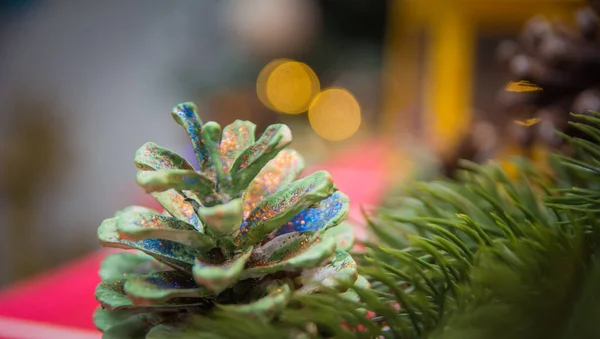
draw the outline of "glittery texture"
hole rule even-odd
[[[248,187],[244,196],[244,218],[247,218],[251,211],[256,208],[259,202],[265,198],[278,191],[292,182],[300,173],[304,167],[304,161],[300,154],[292,150],[282,150],[275,158],[268,162],[265,166],[252,181]]]
[[[252,261],[246,266],[251,267],[261,267],[272,266],[297,257],[304,258],[306,259],[300,259],[302,268],[307,263],[303,261],[308,258],[310,262],[313,258],[309,255],[300,256],[306,251],[317,252],[324,250],[328,253],[330,249],[329,243],[330,239],[326,240],[326,246],[321,245],[322,238],[318,235],[314,235],[298,233],[290,233],[276,238],[268,242],[264,247],[272,247],[269,252],[265,251],[261,257],[254,255],[252,257]],[[279,248],[275,248],[276,246],[268,244],[274,242],[282,244]],[[293,237],[287,237],[291,234],[297,234]],[[284,238],[283,242],[278,241],[279,238]],[[295,264],[299,263],[297,258]]]
[[[251,262],[242,273],[240,279],[260,277],[272,273],[282,271],[294,271],[303,269],[316,267],[320,265],[326,260],[331,257],[335,250],[336,245],[334,239],[323,237],[325,238],[314,238],[310,246],[307,247],[296,255],[274,263],[264,262]]]
[[[149,141],[136,151],[134,161],[137,167],[142,170],[153,170],[176,169],[188,169],[192,170],[193,166],[185,159],[176,153],[161,147]]]
[[[196,194],[202,203],[209,206],[219,203],[220,201],[215,189],[215,185],[213,181],[200,173],[193,170],[160,170],[158,171],[139,171],[136,177],[136,182],[148,192],[162,192],[170,189],[181,190],[188,190]]]
[[[202,172],[210,178],[214,178],[214,169],[211,164],[210,159],[210,155],[203,142],[201,134],[203,123],[197,112],[198,111],[197,106],[193,103],[189,102],[180,104],[174,107],[171,114],[175,121],[185,129],[189,137]]]
[[[269,150],[269,146],[274,144],[278,144],[280,138],[277,133],[280,128],[280,125],[273,125],[268,127],[259,139],[259,140],[245,150],[241,155],[235,162],[234,170],[237,171],[248,167],[249,164],[257,159],[264,152]]]
[[[304,209],[330,196],[335,190],[331,177],[328,172],[320,171],[292,183],[276,193],[269,196],[260,202],[255,209],[251,211],[240,227],[240,232],[237,240],[240,244],[245,246],[259,242],[266,236],[274,230]]]
[[[301,248],[304,244],[308,243],[311,237],[307,234],[297,232],[294,232],[276,237],[260,247],[254,250],[251,258],[251,262],[256,263],[278,261],[282,260],[285,255],[296,251]]]
[[[220,151],[224,165],[225,165],[226,173],[228,173],[236,158],[240,155],[243,150],[252,145],[255,141],[255,124],[248,121],[237,120],[223,129],[223,131],[220,146]]]
[[[132,205],[116,211],[114,217],[117,217],[124,213],[158,213],[158,212],[152,209],[146,207],[140,206]]]
[[[344,194],[338,191],[329,197],[319,202],[316,206],[307,208],[299,213],[281,227],[278,233],[283,234],[290,232],[318,231],[336,225],[347,217],[349,209],[349,200]]]
[[[195,257],[201,255],[198,251],[190,247],[169,240],[153,239],[148,239],[135,242],[120,239],[116,226],[116,218],[105,219],[98,230],[98,237],[102,246],[129,249],[137,249],[172,267],[185,271],[189,270],[194,263]]]
[[[195,231],[193,226],[174,218],[167,216],[165,216],[153,211],[143,211],[131,210],[120,214],[117,219],[117,230],[121,232],[127,232],[130,226],[132,232],[139,230],[157,230],[166,229],[186,231]]]
[[[308,249],[311,245],[320,240],[318,237],[311,239],[308,235],[303,238],[299,238],[285,244],[276,250],[272,252],[267,261],[273,263],[288,259],[296,256]]]
[[[234,188],[238,190],[242,190],[246,188],[251,181],[266,164],[268,162],[276,156],[278,152],[287,146],[291,141],[291,132],[287,126],[283,125],[272,125],[267,128],[258,141],[251,146],[247,147],[236,159],[233,164],[230,171]]]
[[[215,240],[208,235],[197,231],[193,226],[177,219],[159,214],[155,212],[143,212],[131,211],[122,214],[117,217],[117,231],[121,240],[138,241],[151,238],[164,239],[173,241],[196,248],[201,252],[207,252],[211,249],[216,246]]]
[[[160,214],[167,216],[171,216],[188,223],[200,232],[203,232],[203,228],[202,224],[189,203],[184,201],[184,196],[172,189],[164,192],[155,192],[151,195],[166,209]],[[130,206],[115,212],[115,217],[117,217],[123,213],[135,212],[140,213],[158,213],[158,212],[148,208],[139,206]]]
[[[201,134],[205,145],[209,153],[211,163],[216,173],[216,179],[219,189],[222,190],[230,186],[230,181],[228,177],[228,171],[225,164],[222,160],[220,149],[221,128],[219,124],[215,122],[207,122],[202,128]]]
[[[196,214],[191,204],[185,201],[186,198],[175,190],[171,189],[164,192],[155,192],[151,194],[165,209],[169,214],[176,218],[184,221],[194,226],[198,231],[203,232],[204,228],[200,220]]]
[[[207,290],[198,286],[189,274],[175,271],[168,271],[139,276],[128,279],[124,285],[124,291],[136,305],[151,305],[157,302],[165,301],[169,299],[187,297],[185,298],[201,297],[209,294]]]

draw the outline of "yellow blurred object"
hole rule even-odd
[[[541,169],[547,173],[553,172],[551,164],[549,160],[550,159],[549,155],[551,151],[544,144],[536,143],[533,147],[531,153],[531,158],[534,163]]]
[[[266,65],[260,73],[257,82],[257,94],[262,103],[270,109],[281,113],[292,114],[297,114],[305,112],[320,89],[319,81],[313,70],[306,64],[287,59],[277,59]]]
[[[463,137],[469,130],[472,118],[470,107],[472,96],[470,89],[472,85],[472,67],[474,60],[475,31],[471,23],[465,17],[464,11],[457,7],[453,1],[445,1],[440,6],[436,19],[432,21],[429,27],[430,41],[430,53],[426,61],[426,66],[429,71],[428,78],[425,82],[424,125],[426,139],[435,152],[442,156],[446,156],[454,151]]]
[[[508,160],[501,160],[500,163],[506,174],[510,179],[517,179],[519,176],[519,170],[517,165],[514,161]]]
[[[506,91],[513,92],[527,92],[542,91],[543,89],[535,84],[533,83],[528,81],[522,80],[522,81],[513,82],[513,81],[509,82],[505,88]]]
[[[516,179],[519,177],[519,168],[513,159],[520,157],[526,156],[526,155],[523,149],[514,145],[508,145],[501,150],[497,156],[498,162],[499,162],[509,178]],[[548,158],[549,151],[547,147],[541,144],[537,143],[532,146],[528,158],[542,170],[542,173],[552,173],[552,168],[549,162],[549,156]]]
[[[530,119],[524,120],[522,121],[518,120],[514,120],[513,122],[521,126],[528,127],[532,126],[536,124],[542,120],[539,118],[532,118]]]
[[[288,59],[277,59],[272,61],[265,66],[260,72],[258,76],[256,85],[257,95],[260,101],[267,107],[272,110],[276,110],[271,104],[268,99],[266,91],[268,79],[272,72],[275,68],[283,63],[293,61]]]
[[[344,89],[338,88],[332,88],[319,93],[310,106],[308,114],[310,124],[314,131],[324,139],[336,141],[347,139],[356,133],[361,123],[361,112],[360,105],[351,93]]]

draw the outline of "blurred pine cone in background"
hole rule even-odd
[[[492,157],[503,148],[512,154],[511,146],[516,146],[524,156],[534,157],[534,145],[540,145],[546,148],[564,151],[564,140],[554,132],[558,130],[573,136],[587,138],[568,124],[570,113],[586,114],[590,111],[600,111],[600,0],[589,0],[589,6],[578,11],[574,16],[575,25],[562,22],[555,22],[541,16],[532,18],[526,23],[517,39],[501,42],[497,48],[496,55],[500,63],[509,73],[512,80],[521,84],[528,82],[520,88],[529,87],[529,91],[510,90],[504,87],[499,90],[494,107],[493,116],[486,118],[476,117],[472,123],[471,130],[463,139],[458,148],[442,162],[444,175],[452,177],[459,166],[460,159],[482,162]],[[538,87],[542,90],[531,90],[532,86]]]
[[[514,81],[529,81],[542,88],[542,91],[524,92],[513,92],[502,89],[498,97],[501,111],[505,115],[508,125],[512,124],[508,131],[520,146],[528,150],[537,142],[552,148],[560,147],[563,141],[554,133],[555,129],[571,134],[579,136],[567,123],[570,113],[586,114],[589,110],[600,111],[600,42],[599,21],[600,0],[593,0],[588,7],[576,12],[575,25],[550,21],[542,17],[532,18],[524,27],[517,41],[505,41],[498,46],[497,55],[500,61],[509,71]],[[538,123],[531,126],[518,126],[513,120],[539,119]]]

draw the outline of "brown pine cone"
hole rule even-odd
[[[576,12],[576,27],[557,22],[552,22],[542,17],[534,17],[524,27],[517,41],[504,42],[498,46],[497,55],[499,62],[507,68],[515,81],[526,80],[538,85],[543,90],[538,92],[506,92],[503,88],[497,98],[500,104],[500,112],[509,130],[523,129],[524,133],[511,133],[519,136],[516,141],[527,149],[537,141],[553,147],[560,146],[561,141],[551,133],[553,128],[569,133],[576,133],[567,123],[570,111],[583,114],[589,110],[600,110],[600,33],[600,0],[592,0],[589,7]],[[538,124],[524,129],[515,124],[513,120],[531,119],[539,118]]]

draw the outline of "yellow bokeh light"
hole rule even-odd
[[[293,114],[297,114],[305,112],[320,89],[319,81],[313,70],[306,64],[287,59],[278,59],[266,65],[260,73],[257,82],[257,94],[262,103],[272,110],[282,113]]]
[[[521,121],[519,120],[514,120],[513,122],[521,126],[528,127],[532,126],[540,122],[542,120],[539,118],[533,118],[525,120]]]
[[[351,93],[344,89],[338,88],[332,88],[319,93],[310,106],[308,114],[310,125],[317,134],[323,138],[328,140],[337,141],[347,139],[356,133],[361,123],[361,114],[360,105]]]
[[[273,106],[269,101],[266,94],[267,84],[268,79],[274,69],[278,66],[285,62],[293,61],[288,59],[277,59],[267,64],[261,71],[257,79],[257,95],[260,101],[267,107],[272,110],[277,110]]]
[[[513,92],[533,92],[542,91],[543,89],[535,84],[531,82],[523,80],[522,81],[518,81],[516,82],[512,81],[507,84],[505,88],[506,91]]]

